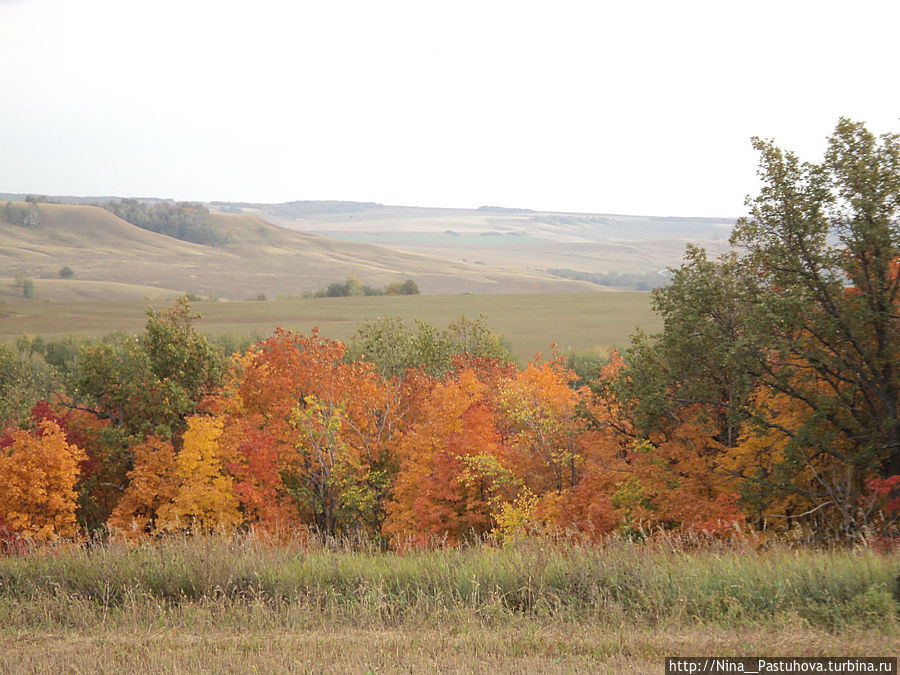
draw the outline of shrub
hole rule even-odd
[[[421,293],[415,281],[411,279],[407,279],[405,282],[394,282],[386,286],[383,292],[388,295],[417,295]]]

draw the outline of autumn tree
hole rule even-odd
[[[157,529],[170,531],[213,532],[231,530],[240,523],[241,517],[238,511],[238,501],[233,490],[233,479],[225,470],[219,440],[224,422],[223,418],[197,415],[188,419],[188,427],[183,436],[183,446],[176,456],[172,473],[173,490],[174,494],[170,501],[159,506],[157,510]],[[154,467],[148,467],[147,478],[151,481],[159,480],[161,486],[168,489],[164,475],[157,479],[149,472]],[[157,463],[161,464],[163,459],[157,458]]]
[[[274,509],[267,518],[280,519],[286,515],[285,499],[292,501],[295,520],[330,534],[364,531],[376,536],[384,516],[384,505],[395,469],[392,451],[404,398],[399,382],[379,377],[371,363],[347,359],[344,344],[319,337],[316,331],[309,337],[278,329],[272,337],[259,343],[238,360],[220,402],[227,419],[222,441],[233,448],[229,465],[238,477],[237,492],[245,500],[244,507],[260,513],[259,496],[266,495]]]
[[[678,423],[632,446],[619,467],[625,479],[618,482],[616,491],[611,495],[611,503],[619,512],[623,522],[630,527],[639,524],[651,529],[656,527],[693,529],[721,533],[733,533],[736,525],[743,524],[745,517],[738,503],[737,481],[722,469],[725,447],[710,431],[708,420],[698,405],[693,412],[684,410]]]
[[[738,476],[725,470],[724,455],[739,443],[744,425],[753,416],[749,400],[758,379],[752,366],[761,358],[762,342],[747,329],[747,312],[752,301],[744,271],[734,254],[710,261],[702,249],[688,246],[682,266],[673,270],[670,285],[652,291],[652,305],[663,321],[663,330],[655,335],[636,334],[626,355],[628,367],[620,370],[612,380],[604,379],[596,385],[605,397],[615,400],[624,453],[616,470],[622,475],[611,495],[611,503],[624,523],[671,527],[688,527],[725,531],[745,518],[736,504]]]
[[[176,462],[174,449],[171,442],[155,437],[150,437],[133,448],[134,466],[128,473],[129,484],[107,521],[109,528],[129,538],[136,538],[146,534],[155,534],[159,532],[158,513],[161,507],[172,503],[178,491],[175,472]]]
[[[811,518],[841,523],[838,535],[850,539],[866,525],[867,484],[873,476],[882,481],[900,473],[900,324],[900,278],[896,272],[900,246],[900,137],[892,133],[876,138],[862,125],[842,118],[831,137],[822,163],[805,163],[769,141],[753,140],[760,155],[761,192],[749,202],[750,215],[738,222],[731,239],[735,253],[712,262],[700,251],[689,249],[685,265],[675,273],[671,287],[655,292],[655,303],[665,322],[660,336],[638,339],[629,353],[630,365],[614,391],[630,409],[640,437],[669,432],[689,420],[684,413],[692,410],[722,449],[732,476],[744,481],[745,504],[762,513],[761,504],[789,504],[800,499]],[[754,471],[734,465],[742,445]],[[779,459],[764,466],[752,458],[762,452]],[[751,436],[765,439],[763,448],[755,449]]]
[[[861,470],[848,472],[847,467],[831,453],[821,452],[817,446],[792,442],[795,430],[808,426],[811,410],[805,402],[781,393],[772,393],[767,387],[759,387],[752,400],[759,424],[748,423],[738,444],[726,452],[721,466],[728,474],[741,478],[736,487],[742,494],[744,507],[767,531],[783,532],[799,522],[810,526],[814,532],[836,534],[854,529],[854,520],[859,518],[864,522],[871,516],[876,500],[870,497],[859,499],[866,493],[866,481],[877,476],[877,472]],[[831,436],[831,450],[841,452],[847,452],[846,444],[833,429],[827,434],[827,421],[821,420],[822,427],[815,431],[819,437]],[[830,493],[830,499],[825,502],[819,497],[824,488]]]
[[[196,333],[193,327],[194,316],[186,299],[179,299],[168,310],[158,311],[148,309],[145,330],[138,336],[116,336],[82,347],[73,378],[73,400],[66,402],[71,408],[85,411],[108,423],[100,432],[105,477],[104,482],[118,486],[120,492],[127,487],[127,473],[134,465],[133,448],[150,436],[177,440],[186,427],[186,419],[197,411],[204,396],[215,391],[221,380],[222,360],[220,353],[209,344],[205,336]]]
[[[108,423],[85,411],[68,407],[57,396],[54,401],[40,400],[33,406],[27,428],[33,430],[38,429],[46,422],[51,422],[59,427],[69,444],[78,447],[82,452],[76,489],[78,497],[76,513],[80,529],[86,532],[94,532],[104,527],[107,517],[122,493],[122,487],[117,483],[111,482],[110,467],[105,460],[107,451],[103,443],[103,432]]]
[[[395,484],[384,528],[385,533],[401,544],[409,540],[424,543],[444,537],[451,543],[487,533],[497,524],[494,517],[503,503],[513,501],[521,485],[508,466],[508,450],[497,419],[498,386],[512,375],[509,368],[498,367],[497,362],[482,362],[479,368],[466,367],[462,362],[455,373],[443,382],[438,382],[421,402],[422,414],[404,435],[399,444],[400,469]]]
[[[77,494],[75,488],[79,472],[79,462],[83,457],[81,450],[67,442],[64,433],[56,423],[46,419],[33,431],[15,430],[10,433],[8,445],[0,446],[0,518],[7,527],[23,536],[44,542],[61,536],[68,537],[77,533],[76,508]]]
[[[862,125],[842,118],[831,137],[823,163],[807,164],[769,142],[755,140],[764,187],[751,205],[751,215],[738,223],[731,242],[740,249],[760,302],[752,304],[748,324],[768,347],[756,366],[763,386],[804,407],[808,413],[802,421],[787,430],[786,452],[827,457],[843,466],[840,483],[857,485],[847,499],[863,501],[861,476],[873,470],[883,479],[900,473],[900,277],[896,271],[900,248],[900,136],[889,133],[877,138]],[[809,489],[818,507],[835,507],[844,513],[847,500],[835,500],[836,483],[827,481]],[[866,522],[847,518],[842,536],[851,537]],[[771,416],[763,415],[762,423],[778,424]]]
[[[270,531],[290,528],[300,523],[295,504],[282,480],[282,448],[277,441],[275,435],[260,415],[229,415],[219,441],[225,467],[234,480],[233,490],[238,499],[245,520],[251,523],[257,528]]]
[[[570,385],[578,376],[565,368],[560,358],[552,361],[532,362],[501,388],[499,405],[518,467],[517,471],[536,495],[552,490],[561,495],[564,488],[569,489],[579,481],[583,461],[577,447],[578,436],[583,429],[583,422],[576,414],[576,408],[587,395],[587,389],[575,390]]]
[[[614,352],[593,386],[593,394],[578,411],[587,428],[579,436],[579,446],[584,459],[583,476],[560,501],[558,522],[561,526],[574,527],[595,536],[615,529],[630,534],[659,527],[670,529],[698,529],[722,533],[734,530],[734,524],[743,522],[744,516],[738,505],[734,479],[721,470],[722,456],[726,446],[721,442],[715,417],[702,404],[667,399],[664,391],[657,403],[667,413],[661,421],[643,417],[634,401],[619,396],[633,391],[632,370],[641,366],[631,366],[618,353]]]

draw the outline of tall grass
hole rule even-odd
[[[304,542],[275,542],[251,535],[236,537],[170,537],[136,546],[115,542],[91,545],[62,545],[0,560],[0,625],[21,627],[90,626],[99,621],[126,621],[149,625],[161,622],[253,622],[286,626],[330,621],[367,627],[422,622],[434,624],[461,615],[487,624],[533,617],[610,625],[768,625],[784,622],[834,629],[849,627],[896,627],[900,601],[898,556],[864,549],[826,551],[777,549],[761,552],[741,546],[687,550],[669,544],[652,545],[615,541],[603,546],[535,540],[500,548],[488,545],[390,554],[362,546],[324,547]]]

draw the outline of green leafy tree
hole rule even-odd
[[[187,300],[182,298],[165,311],[147,310],[147,323],[143,333],[136,337],[123,336],[109,342],[86,346],[82,350],[76,380],[76,394],[95,415],[112,421],[114,427],[130,435],[142,438],[150,434],[169,439],[186,427],[185,419],[196,411],[201,398],[218,385],[221,377],[222,363],[220,352],[209,344],[205,336],[195,332],[192,323],[198,317],[192,314]]]
[[[15,346],[9,345],[0,345],[0,426],[13,422],[26,420],[30,411],[38,401],[51,398],[53,393],[61,387],[61,379],[57,370],[47,363],[41,355],[22,348],[20,343]]]
[[[368,361],[374,364],[383,377],[401,376],[409,369],[421,367],[430,375],[440,377],[451,367],[450,346],[432,326],[426,323],[417,321],[414,328],[408,327],[400,317],[381,317],[373,321],[363,322],[358,326],[356,335],[349,348],[352,354],[361,355]]]
[[[471,356],[491,358],[507,362],[514,362],[509,343],[502,336],[491,329],[487,324],[487,317],[482,314],[477,319],[471,320],[462,315],[450,324],[444,335],[451,347],[451,354],[467,354]]]
[[[102,207],[135,226],[182,240],[206,245],[219,246],[230,243],[231,239],[229,233],[223,232],[210,221],[208,209],[200,204],[185,202],[160,202],[150,205],[130,198],[103,204]]]
[[[806,163],[770,142],[755,139],[754,144],[760,155],[761,194],[751,202],[751,216],[738,222],[731,243],[743,251],[747,279],[753,280],[758,301],[751,305],[748,325],[768,346],[758,365],[759,377],[766,387],[797,402],[809,412],[801,424],[782,430],[787,438],[786,459],[800,473],[822,454],[842,468],[835,477],[819,477],[818,486],[803,486],[813,502],[840,511],[843,534],[850,535],[866,523],[858,516],[867,477],[873,472],[884,478],[900,474],[900,277],[897,266],[900,253],[900,135],[873,136],[862,124],[840,119],[821,165]]]
[[[417,295],[421,293],[415,281],[411,279],[408,279],[403,282],[393,282],[384,287],[384,294],[389,295]]]
[[[24,204],[19,204],[8,202],[6,204],[6,218],[9,223],[26,227],[36,227],[40,225],[40,213],[36,202],[27,202]]]
[[[184,297],[162,312],[148,309],[146,329],[138,336],[118,335],[81,348],[76,369],[72,376],[72,400],[67,403],[71,408],[88,412],[106,423],[98,428],[94,455],[102,470],[92,480],[116,491],[115,497],[127,489],[129,472],[134,468],[134,448],[152,435],[178,448],[189,417],[197,411],[204,396],[219,386],[222,368],[221,352],[210,345],[204,336],[195,332],[192,323],[196,317]],[[115,499],[99,498],[92,494],[85,502],[103,504],[92,508],[106,513],[115,506]]]
[[[350,346],[350,354],[360,355],[374,364],[384,377],[401,376],[408,369],[422,368],[425,373],[433,377],[443,378],[453,367],[453,356],[467,354],[471,356],[498,359],[507,363],[514,360],[505,340],[487,326],[484,315],[475,320],[460,317],[442,332],[426,322],[416,321],[415,328],[407,326],[399,317],[382,317],[373,321],[361,323]]]
[[[737,443],[741,425],[748,419],[747,400],[756,382],[753,365],[760,352],[760,343],[746,331],[747,308],[751,298],[737,260],[733,255],[714,261],[708,259],[703,249],[688,246],[683,265],[674,271],[670,285],[652,291],[653,308],[663,319],[663,332],[653,336],[636,333],[626,358],[631,367],[618,379],[615,389],[616,398],[625,405],[638,430],[645,435],[659,431],[680,420],[689,407],[692,413],[699,405],[712,434],[725,446],[732,447]]]
[[[611,388],[641,434],[670,433],[685,410],[697,410],[715,435],[733,461],[751,448],[756,452],[772,447],[765,460],[752,463],[729,462],[732,477],[740,477],[745,500],[764,515],[765,504],[787,504],[792,495],[809,506],[803,517],[841,537],[851,538],[872,521],[869,480],[900,475],[900,174],[900,137],[894,133],[876,137],[861,124],[842,119],[837,125],[822,163],[806,163],[768,141],[753,139],[760,156],[761,194],[747,201],[751,214],[737,222],[731,241],[736,253],[711,262],[700,249],[688,249],[685,264],[675,271],[671,285],[654,293],[654,306],[664,319],[664,331],[653,337],[637,335],[628,354],[629,368],[623,369]]]

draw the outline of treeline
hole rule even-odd
[[[512,539],[533,528],[564,528],[597,538],[616,531],[633,537],[655,528],[694,528],[725,537],[748,525],[775,532],[814,525],[819,537],[842,536],[832,508],[784,521],[767,513],[806,500],[815,479],[759,494],[753,474],[765,436],[748,425],[732,447],[718,439],[716,423],[698,404],[673,411],[664,428],[643,430],[631,395],[638,372],[615,353],[588,387],[559,357],[516,366],[503,340],[483,322],[460,319],[443,331],[421,322],[410,326],[395,318],[363,323],[349,346],[317,335],[304,336],[281,330],[253,345],[231,343],[232,357],[193,330],[190,306],[182,300],[165,312],[148,311],[147,328],[138,336],[113,335],[97,342],[22,340],[0,349],[0,410],[7,422],[0,444],[0,527],[8,537],[27,536],[40,540],[111,530],[129,538],[247,527],[277,531],[307,527],[329,535],[361,535],[398,546],[440,540],[452,543],[488,534]],[[870,518],[849,537],[890,529],[889,481],[879,481],[877,467],[868,467]]]
[[[116,201],[112,201],[99,205],[118,217],[135,226],[185,241],[212,246],[221,246],[230,242],[230,235],[211,224],[208,219],[209,210],[201,204],[189,202],[159,202],[152,204],[146,204],[134,199],[123,199]]]
[[[308,294],[308,297],[338,297],[361,296],[404,295],[420,295],[420,289],[414,280],[408,279],[402,282],[393,282],[380,289],[366,285],[357,277],[352,275],[347,277],[345,281],[332,283],[326,288]]]
[[[14,225],[19,225],[25,227],[36,227],[40,225],[40,213],[36,201],[30,201],[23,204],[17,204],[7,200],[4,211],[7,222]]]
[[[668,283],[671,277],[671,273],[621,273],[617,272],[601,273],[593,273],[560,268],[547,269],[550,274],[563,278],[574,280],[585,281],[595,284],[631,290],[640,290],[645,291],[664,286]]]
[[[360,530],[360,519],[380,518],[366,509],[384,507],[374,502],[344,518],[351,501],[364,496],[364,487],[387,489],[392,475],[366,466],[366,479],[348,474],[359,462],[346,454],[359,448],[354,439],[367,438],[374,415],[381,416],[380,440],[368,438],[371,459],[387,450],[376,445],[395,437],[404,413],[395,418],[394,405],[409,405],[398,387],[407,376],[391,376],[413,362],[420,381],[443,379],[454,367],[455,354],[507,363],[512,359],[503,341],[479,320],[461,318],[442,331],[420,322],[412,329],[393,319],[363,324],[349,350],[339,342],[281,331],[250,348],[230,342],[233,357],[193,330],[194,315],[185,299],[164,312],[149,310],[146,328],[140,336],[111,335],[99,341],[20,339],[15,346],[0,346],[0,410],[5,426],[0,442],[0,530],[7,536],[28,536],[41,540],[74,535],[106,527],[145,534],[175,529],[206,530],[239,523],[287,526],[314,525],[330,533]],[[271,405],[285,408],[281,422],[293,425],[304,415],[310,415],[311,454],[281,468],[282,460],[272,455],[279,440],[266,436],[276,427],[251,429],[254,422],[238,413],[233,419],[249,436],[228,460],[197,431],[224,422],[225,407],[236,402],[228,391],[251,373],[253,360],[276,380],[261,385],[269,390],[256,392],[261,415]],[[257,498],[271,488],[278,494],[276,521],[259,520]],[[309,474],[295,462],[321,461]],[[367,395],[388,396],[386,410]],[[175,516],[175,504],[192,512]],[[295,519],[289,503],[298,505]]]

